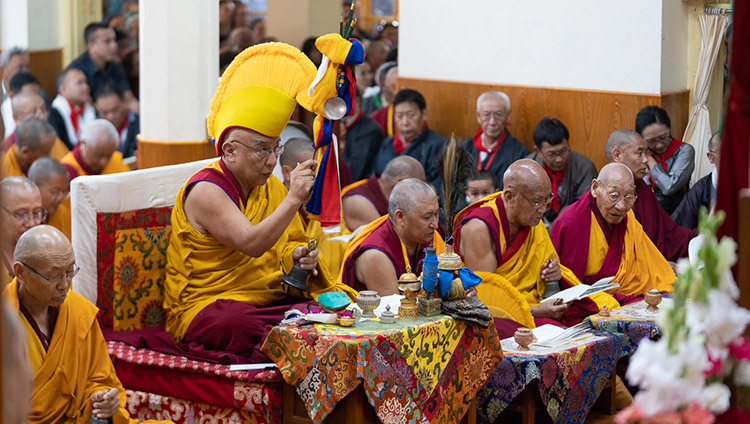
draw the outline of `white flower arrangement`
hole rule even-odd
[[[737,261],[735,242],[725,237],[718,243],[715,234],[724,217],[722,211],[711,218],[703,208],[700,213],[700,231],[702,238],[697,261],[692,264],[685,258],[678,262],[678,279],[674,286],[673,302],[662,307],[657,321],[663,336],[657,341],[643,339],[632,357],[626,376],[631,383],[640,387],[633,404],[616,418],[618,422],[660,422],[667,417],[685,422],[686,412],[703,419],[694,422],[713,422],[714,416],[724,413],[729,409],[732,392],[728,385],[750,387],[750,343],[742,339],[745,328],[750,321],[750,311],[736,305],[739,290],[732,276],[731,268]]]

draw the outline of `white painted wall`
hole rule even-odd
[[[477,82],[645,93],[656,93],[686,88],[687,26],[687,6],[679,0],[467,0],[460,2],[449,0],[399,0],[400,35],[399,70],[400,76]]]
[[[28,26],[29,28],[28,37],[30,49],[35,50],[55,49],[62,47],[61,10],[61,2],[58,0],[28,0]]]
[[[312,36],[318,36],[333,32],[339,32],[339,19],[341,11],[341,0],[271,0],[267,2],[266,18],[267,28],[266,35],[275,37],[280,41],[301,48],[305,39]]]
[[[0,0],[0,47],[5,48],[16,46],[26,47],[30,50],[38,50],[55,49],[62,47],[61,15],[61,4],[59,0]]]
[[[28,32],[29,27],[27,1],[25,0],[0,0],[0,46],[4,49],[16,46],[25,47],[29,47]]]
[[[693,81],[688,78],[689,30],[689,8],[685,1],[663,0],[662,28],[661,73],[661,91],[666,92],[682,90],[693,86]]]
[[[218,2],[205,1],[193,2],[191,7],[185,7],[183,0],[140,1],[140,31],[139,36],[141,77],[140,82],[141,134],[146,140],[195,141],[205,140],[207,136],[205,121],[209,111],[210,102],[218,84],[218,45],[219,41]]]

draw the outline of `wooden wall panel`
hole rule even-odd
[[[63,68],[63,48],[56,49],[40,50],[33,50],[29,52],[31,72],[39,79],[41,87],[45,90],[51,102],[56,97],[57,93],[55,89],[55,80]]]
[[[209,140],[195,141],[173,141],[147,140],[138,135],[138,168],[141,169],[183,163],[216,157],[216,153],[213,145]]]
[[[634,128],[635,116],[640,109],[647,105],[659,105],[668,111],[672,120],[672,133],[679,137],[683,134],[688,118],[688,90],[658,95],[522,86],[488,84],[398,77],[398,89],[409,88],[420,91],[426,97],[428,120],[430,128],[446,136],[453,134],[461,138],[472,136],[479,126],[476,119],[476,99],[483,92],[492,90],[505,92],[511,98],[512,114],[509,130],[533,151],[532,131],[539,120],[545,116],[553,116],[561,120],[569,129],[571,147],[589,157],[599,168],[606,164],[604,148],[608,135],[616,128]]]

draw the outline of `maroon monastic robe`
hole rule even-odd
[[[637,219],[641,224],[645,232],[668,261],[676,261],[680,258],[687,257],[689,241],[696,235],[696,230],[691,230],[677,225],[667,212],[663,209],[649,186],[641,179],[636,181],[636,193],[638,197],[633,207],[633,211]]]

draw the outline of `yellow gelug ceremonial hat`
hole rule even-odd
[[[225,132],[231,128],[237,127],[249,129],[270,137],[278,137],[287,124],[297,103],[310,111],[312,101],[306,92],[316,75],[316,68],[309,58],[293,46],[283,43],[265,43],[247,48],[236,57],[223,74],[211,103],[207,123],[208,135],[215,140],[217,155],[221,155],[221,146]]]

